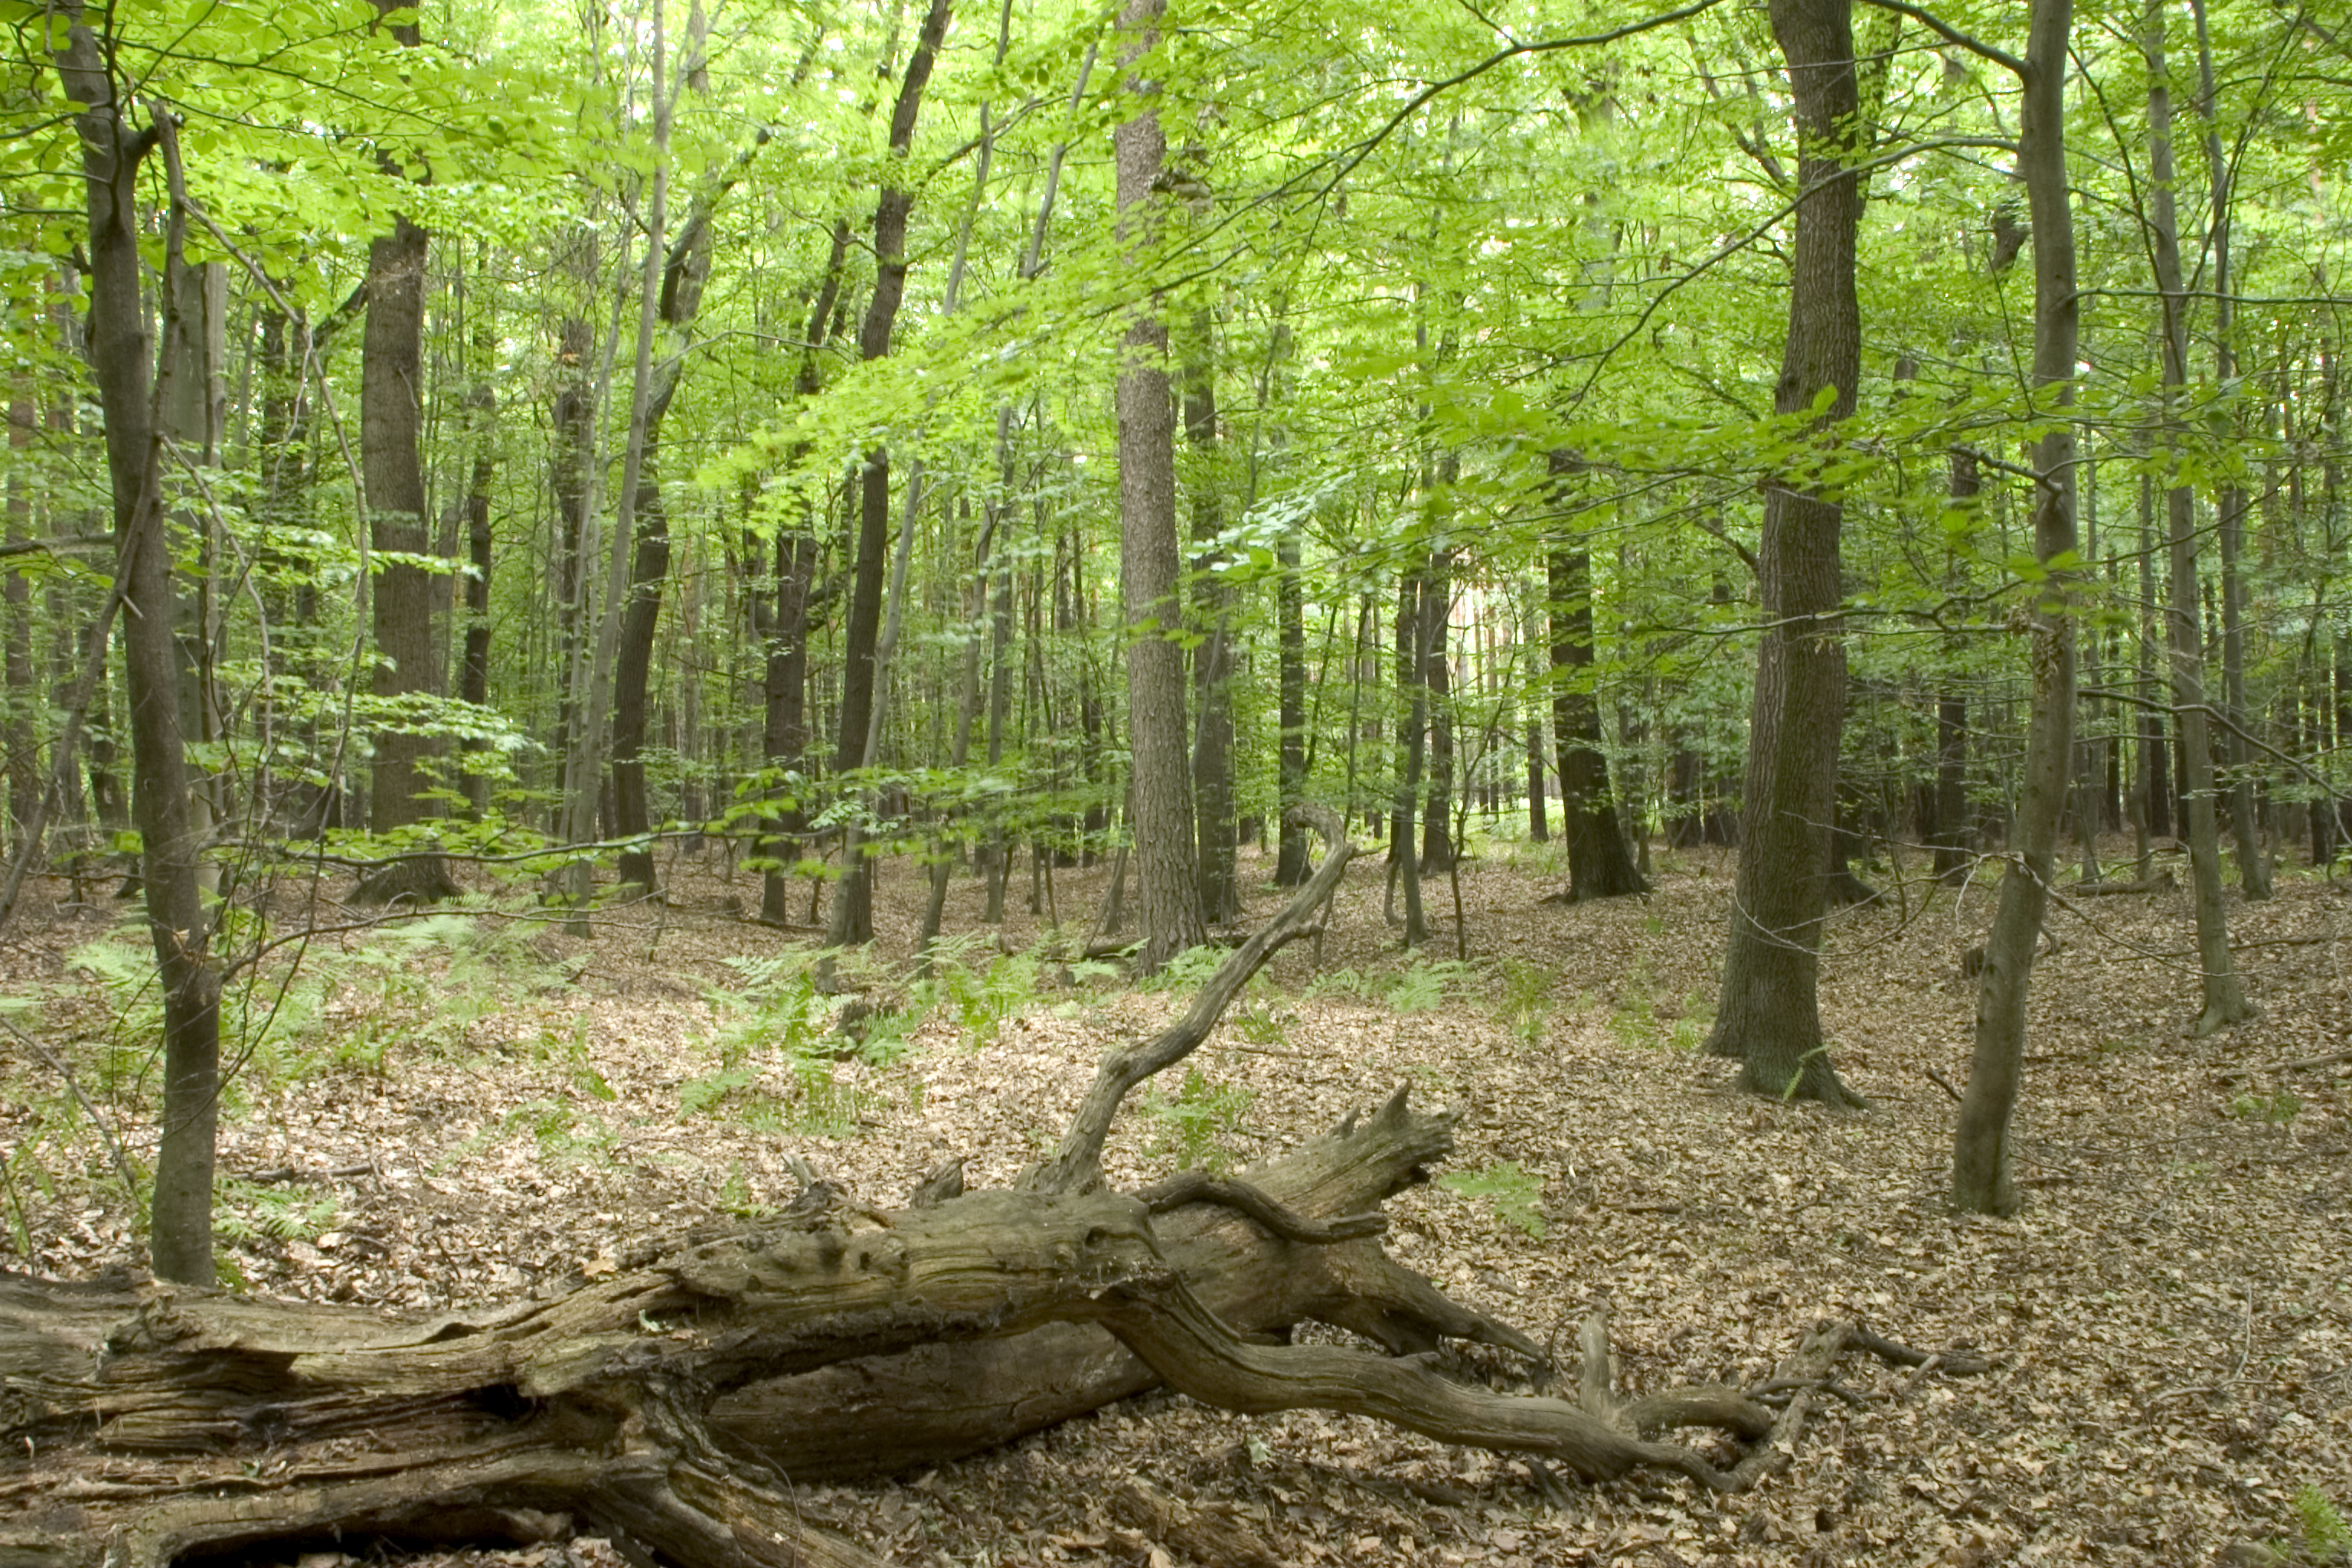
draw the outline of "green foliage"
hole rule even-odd
[[[1476,972],[1467,963],[1454,960],[1434,960],[1412,963],[1395,976],[1386,990],[1386,999],[1391,1009],[1399,1013],[1429,1012],[1443,1006],[1450,995],[1467,991],[1477,981]]]
[[[678,1088],[681,1120],[724,1112],[751,1126],[847,1137],[855,1134],[863,1101],[858,1090],[836,1079],[839,1057],[872,1048],[878,1057],[891,1057],[904,1047],[904,1029],[869,1034],[867,1045],[845,1051],[835,1026],[846,998],[821,994],[815,977],[816,953],[796,951],[774,957],[729,961],[746,980],[741,992],[715,993],[710,999],[721,1016],[709,1042],[717,1059],[711,1069],[686,1079]],[[772,1075],[782,1079],[781,1089],[772,1086]]]
[[[1450,1173],[1438,1178],[1437,1184],[1469,1197],[1489,1199],[1498,1216],[1507,1224],[1532,1238],[1542,1239],[1549,1231],[1540,1205],[1542,1182],[1515,1162],[1497,1162],[1475,1172]]]
[[[1529,1046],[1539,1043],[1548,1026],[1551,996],[1552,974],[1546,967],[1516,958],[1505,958],[1500,964],[1501,985],[1496,1005],[1499,1016],[1515,1036]]]
[[[1660,1045],[1656,1005],[1651,994],[1651,981],[1646,960],[1637,958],[1629,969],[1620,991],[1620,1004],[1609,1021],[1610,1032],[1623,1045],[1631,1048],[1654,1048]]]
[[[1285,1044],[1290,1017],[1272,1002],[1245,1001],[1231,1016],[1235,1031],[1254,1046],[1267,1048],[1279,1047]]]
[[[393,1050],[449,1050],[464,1045],[476,1023],[511,1006],[517,989],[550,981],[552,969],[530,949],[528,925],[488,917],[485,906],[397,919],[335,941],[281,941],[272,959],[246,966],[222,995],[222,1052],[242,1079],[263,1086],[341,1069],[379,1076],[389,1069]],[[93,1074],[105,1097],[137,1100],[160,1089],[152,1075],[161,1049],[162,1003],[144,926],[127,923],[68,953],[68,968],[104,994],[111,1012]],[[250,947],[273,935],[249,910],[224,910],[223,932]],[[245,1088],[234,1079],[227,1089],[233,1105]]]
[[[1154,1088],[1147,1089],[1143,1103],[1144,1114],[1160,1129],[1147,1142],[1146,1154],[1156,1158],[1174,1154],[1181,1168],[1221,1173],[1230,1165],[1232,1155],[1217,1142],[1220,1137],[1235,1131],[1255,1098],[1254,1092],[1236,1086],[1215,1085],[1197,1067],[1188,1067],[1179,1092],[1171,1099]]]
[[[1141,983],[1140,988],[1150,992],[1197,992],[1231,954],[1228,950],[1212,945],[1202,945],[1174,955],[1157,973]]]
[[[215,1194],[215,1235],[230,1242],[267,1239],[277,1242],[310,1241],[333,1227],[340,1208],[334,1193],[312,1194],[297,1183],[265,1184],[225,1176],[216,1183]]]
[[[2297,1491],[2293,1502],[2298,1535],[2294,1548],[2309,1563],[2319,1564],[2352,1560],[2352,1522],[2329,1497],[2316,1486],[2306,1482]]]
[[[1306,987],[1304,994],[1309,999],[1333,995],[1353,997],[1369,1003],[1382,999],[1382,988],[1377,981],[1352,968],[1342,966],[1316,976]]]
[[[976,931],[935,942],[929,955],[933,970],[931,990],[937,1005],[947,1010],[966,1043],[975,1049],[994,1042],[1003,1024],[1037,998],[1042,976],[1042,963],[1033,951],[1006,954],[996,951],[994,931]]]
[[[2240,1120],[2283,1126],[2292,1122],[2302,1109],[2302,1101],[2293,1091],[2282,1089],[2271,1094],[2242,1093],[2233,1098],[2229,1106],[2230,1113]]]

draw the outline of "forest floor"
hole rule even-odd
[[[1990,919],[1990,885],[1839,916],[1822,987],[1836,1067],[1874,1109],[1850,1116],[1734,1093],[1732,1064],[1696,1054],[1720,955],[1732,865],[1722,851],[1660,853],[1653,894],[1589,906],[1538,902],[1561,885],[1553,848],[1484,841],[1460,876],[1463,962],[1447,880],[1428,881],[1434,941],[1409,958],[1383,918],[1381,857],[1368,853],[1342,890],[1328,938],[1285,951],[1181,1077],[1129,1102],[1108,1160],[1122,1184],[1207,1157],[1246,1166],[1410,1084],[1418,1102],[1464,1108],[1452,1173],[1391,1203],[1392,1250],[1456,1296],[1567,1348],[1591,1298],[1606,1295],[1631,1386],[1758,1378],[1820,1317],[1848,1316],[1923,1350],[1972,1343],[1998,1363],[1976,1379],[1853,1366],[1787,1473],[1730,1499],[1651,1476],[1545,1501],[1522,1464],[1318,1413],[1247,1418],[1151,1394],[982,1458],[869,1486],[803,1488],[809,1510],[903,1564],[1166,1563],[1171,1556],[1103,1511],[1118,1479],[1230,1506],[1289,1563],[2206,1563],[2269,1542],[2317,1560],[2352,1497],[2352,1067],[2272,1068],[2351,1045],[2352,889],[2286,873],[2273,901],[2230,910],[2259,1020],[2203,1042],[2181,1037],[2197,1009],[2187,892],[2084,900],[2051,916],[2058,948],[2036,967],[2021,1137],[2026,1208],[2013,1220],[1956,1215],[1944,1198],[1954,1104],[1930,1074],[1964,1080],[1974,998],[1959,963]],[[231,1027],[276,1016],[244,1061],[221,1138],[224,1258],[254,1291],[423,1310],[560,1289],[642,1235],[790,1202],[793,1161],[885,1205],[953,1152],[975,1186],[1009,1181],[1058,1133],[1107,1046],[1151,1029],[1186,999],[1189,982],[1145,991],[1034,960],[1017,875],[1006,946],[968,938],[929,1013],[839,1066],[788,1048],[811,1028],[796,938],[736,918],[758,889],[716,855],[670,864],[668,902],[606,910],[585,939],[513,921],[453,916],[316,939],[299,981],[233,997]],[[74,1068],[81,1089],[142,1157],[153,1075],[142,942],[117,907],[33,907],[0,942],[12,1023]],[[0,1032],[5,1267],[82,1277],[131,1258],[130,1219],[106,1152],[47,1063]],[[877,890],[876,973],[906,957],[921,908],[917,872],[891,867]],[[607,1545],[441,1554],[469,1564],[617,1563]],[[1107,872],[1056,871],[1054,903],[1074,929],[1094,921]],[[1252,920],[1276,908],[1267,862],[1244,851]],[[980,929],[980,889],[958,879],[948,929]]]

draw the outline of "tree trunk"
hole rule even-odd
[[[212,1194],[219,1090],[218,974],[210,959],[210,918],[199,883],[203,843],[192,814],[179,719],[171,555],[163,502],[164,454],[151,397],[149,345],[141,295],[138,168],[151,148],[163,150],[170,197],[166,260],[182,261],[186,214],[173,121],[165,115],[146,131],[134,130],[99,42],[76,15],[71,15],[56,61],[65,98],[75,104],[87,205],[90,362],[102,415],[117,540],[116,580],[126,609],[125,679],[133,750],[133,816],[141,837],[140,879],[163,1005],[163,1123],[151,1201],[152,1262],[159,1279],[209,1287],[214,1281]],[[168,402],[169,386],[155,390],[154,402]]]
[[[2224,749],[2233,774],[2228,791],[2232,836],[2238,846],[2242,892],[2250,902],[2271,897],[2271,871],[2259,834],[2244,679],[2245,651],[2242,621],[2246,592],[2239,563],[2248,497],[2238,484],[2224,482],[2215,497],[2220,569],[2224,710],[2230,722]],[[2197,113],[2201,121],[2210,196],[2210,244],[2212,247],[2216,386],[2226,389],[2237,385],[2231,244],[2234,164],[2225,157],[2221,139],[2210,33],[2204,0],[2189,0],[2197,35],[2200,79]],[[2244,440],[2234,422],[2228,437],[2233,444]]]
[[[1428,936],[1415,843],[1414,815],[1420,799],[1427,717],[1424,591],[1418,565],[1404,572],[1400,580],[1394,645],[1398,704],[1397,773],[1389,847],[1390,886],[1402,882],[1405,904],[1403,944],[1410,949],[1426,942]]]
[[[470,401],[478,421],[474,435],[476,449],[464,506],[469,569],[464,583],[465,627],[458,694],[461,700],[480,708],[488,705],[489,655],[493,629],[489,599],[494,542],[490,516],[490,487],[495,467],[495,436],[490,425],[495,414],[495,398],[487,382],[477,386]],[[488,808],[490,778],[487,772],[469,768],[462,776],[461,786],[474,814],[480,816]],[[468,750],[480,750],[481,742],[468,742]]]
[[[806,713],[807,659],[813,583],[821,554],[812,519],[804,517],[797,528],[789,520],[780,525],[773,545],[775,602],[772,621],[754,610],[754,628],[762,632],[762,755],[768,768],[786,774],[803,766],[809,733]],[[828,258],[814,292],[794,390],[803,402],[823,389],[823,348],[839,302],[850,239],[850,221],[844,216],[834,225]],[[795,794],[782,806],[763,816],[755,851],[763,863],[761,920],[776,926],[790,923],[790,875],[788,863],[804,827],[804,813]],[[746,554],[768,549],[747,530]]]
[[[2166,492],[2171,589],[2168,625],[2179,766],[2187,781],[2180,798],[2188,825],[2202,981],[2202,1011],[2190,1033],[2199,1038],[2252,1016],[2234,969],[2226,927],[2204,680],[2200,598],[2193,491],[2178,484]],[[2161,437],[2168,446],[2180,441],[2179,405],[2187,387],[2189,299],[2182,276],[2175,210],[2170,99],[2165,67],[2165,12],[2160,5],[2150,5],[2143,42],[2151,73],[2148,105],[2152,195],[2149,228],[2162,311],[2161,352],[2165,411]]]
[[[1217,569],[1223,559],[1217,542],[1223,525],[1220,475],[1213,314],[1204,309],[1197,311],[1185,335],[1182,372],[1182,416],[1191,458],[1192,538],[1197,551],[1193,564],[1191,617],[1199,642],[1194,652],[1195,729],[1192,752],[1192,778],[1197,823],[1198,904],[1204,922],[1223,926],[1241,913],[1236,880],[1237,845],[1232,679],[1234,595]]]
[[[1125,334],[1115,394],[1118,430],[1122,595],[1127,632],[1130,738],[1144,940],[1139,965],[1148,974],[1206,939],[1194,846],[1194,820],[1185,731],[1187,709],[1175,513],[1174,416],[1168,368],[1168,335],[1154,301],[1139,309]],[[1137,253],[1150,249],[1159,203],[1154,192],[1164,161],[1165,139],[1156,110],[1157,83],[1130,79],[1127,89],[1139,108],[1114,132],[1119,238]],[[1130,62],[1155,43],[1165,0],[1129,0],[1119,17]]]
[[[2029,637],[2032,700],[2015,826],[1991,931],[1985,945],[1970,1070],[1955,1131],[1951,1192],[1962,1211],[2007,1215],[2019,1206],[2011,1173],[2010,1125],[2021,1084],[2029,984],[2055,862],[2069,783],[2075,698],[2075,656],[2072,577],[2063,560],[2075,552],[2075,436],[2067,414],[2073,405],[2079,316],[2074,232],[2065,158],[2063,106],[2070,56],[2072,0],[2032,0],[2024,71],[2017,172],[2028,193],[2034,257],[2034,386],[2047,396],[2054,419],[2034,447],[2034,553],[2051,574],[2035,592]]]
[[[1290,819],[1289,812],[1304,799],[1307,781],[1304,602],[1299,531],[1286,527],[1276,542],[1276,600],[1279,700],[1279,808],[1282,815],[1275,879],[1277,886],[1293,887],[1304,882],[1307,874],[1307,847],[1304,828]]]
[[[637,526],[629,590],[615,659],[612,752],[615,837],[639,839],[652,829],[642,752],[646,731],[646,703],[670,551],[667,512],[660,491],[659,450],[663,424],[677,388],[709,271],[712,207],[743,165],[739,159],[724,180],[696,201],[664,258],[656,310],[660,360],[652,368],[653,384],[645,408],[635,509]],[[651,894],[656,887],[650,843],[624,847],[618,858],[618,879]],[[696,8],[686,76],[698,79],[702,57],[701,12]],[[668,106],[666,100],[656,130],[661,151],[666,152]]]
[[[885,575],[890,552],[889,503],[891,465],[887,448],[877,444],[867,452],[859,478],[858,525],[850,603],[845,633],[836,770],[845,774],[868,765],[867,742],[877,702],[877,654],[882,626]],[[904,176],[924,91],[950,20],[950,0],[931,0],[899,87],[889,124],[889,163],[872,224],[877,281],[859,333],[860,358],[869,363],[887,356],[910,266],[907,254],[907,227],[917,192]],[[871,894],[866,860],[859,855],[845,858],[835,896],[846,918],[834,922],[849,943],[872,940]]]
[[[0,598],[5,598],[6,712],[4,733],[12,860],[33,854],[34,827],[42,815],[43,794],[34,720],[35,709],[31,584],[24,574],[11,569],[0,580]],[[6,541],[13,547],[26,544],[31,537],[33,480],[26,462],[36,429],[37,409],[30,397],[13,397],[7,404],[9,468],[6,479]]]
[[[1424,874],[1449,872],[1454,866],[1455,853],[1450,828],[1454,785],[1454,751],[1448,645],[1454,594],[1452,549],[1442,542],[1432,550],[1422,589],[1423,675],[1417,690],[1427,705],[1429,791],[1423,811],[1420,868]],[[1444,461],[1443,483],[1450,486],[1458,475],[1458,458],[1449,451]]]
[[[1839,622],[1841,505],[1832,498],[1794,481],[1768,488],[1758,569],[1764,616],[1748,757],[1746,804],[1732,919],[1711,1052],[1742,1059],[1741,1086],[1753,1092],[1849,1106],[1860,1103],[1831,1068],[1821,1027],[1817,985],[1846,672]],[[1863,175],[1843,171],[1860,147],[1860,103],[1848,0],[1771,0],[1770,19],[1787,63],[1801,143],[1789,332],[1774,405],[1782,416],[1806,412],[1826,393],[1824,427],[1853,414],[1860,367],[1860,319],[1854,286],[1855,237],[1864,201]]]
[[[369,247],[368,305],[362,359],[361,449],[372,549],[378,557],[371,586],[372,626],[378,656],[370,689],[380,700],[437,696],[441,689],[432,630],[432,575],[415,561],[429,551],[419,433],[426,231],[397,215],[391,233],[375,237]],[[370,781],[370,827],[382,834],[431,818],[435,811],[421,795],[429,782],[420,770],[434,749],[422,726],[399,726],[378,731]]]
[[[1578,902],[1648,891],[1626,845],[1612,799],[1598,702],[1589,684],[1594,658],[1590,555],[1565,530],[1553,537],[1548,559],[1554,735],[1562,792],[1563,830],[1570,857],[1570,900]],[[1573,453],[1556,449],[1547,458],[1557,506],[1566,509],[1565,479],[1584,467]]]

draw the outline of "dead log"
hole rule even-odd
[[[1326,823],[1334,846],[1314,883],[1222,967],[1184,1017],[1156,1039],[1110,1058],[1055,1153],[1016,1190],[963,1193],[955,1166],[934,1173],[908,1208],[882,1212],[817,1181],[778,1219],[634,1249],[615,1273],[549,1298],[425,1319],[114,1280],[82,1285],[0,1276],[0,1568],[158,1568],[177,1557],[357,1536],[548,1538],[578,1523],[611,1535],[638,1563],[858,1565],[877,1559],[801,1514],[792,1487],[800,1476],[1000,1436],[1040,1410],[1085,1408],[1153,1380],[1235,1411],[1320,1407],[1374,1415],[1444,1441],[1522,1453],[1596,1479],[1658,1467],[1720,1489],[1749,1485],[1783,1456],[1854,1330],[1831,1325],[1811,1335],[1771,1390],[1797,1389],[1776,1416],[1760,1393],[1687,1389],[1626,1402],[1609,1392],[1605,1318],[1586,1329],[1580,1401],[1504,1394],[1449,1381],[1423,1355],[1446,1339],[1473,1339],[1541,1360],[1524,1334],[1461,1307],[1384,1254],[1368,1214],[1449,1146],[1451,1118],[1415,1116],[1401,1090],[1376,1114],[1231,1183],[1187,1181],[1156,1190],[1157,1205],[1102,1185],[1101,1140],[1126,1090],[1194,1048],[1250,972],[1306,925],[1350,852]],[[1772,1440],[1727,1471],[1656,1434],[1695,1423]],[[1378,1348],[1264,1342],[1307,1318],[1354,1330]],[[1210,1529],[1195,1510],[1160,1528]]]

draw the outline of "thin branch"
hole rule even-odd
[[[1961,31],[1925,10],[1904,0],[1864,0],[1864,4],[1910,18],[1929,29],[1948,43],[2002,67],[2021,79],[2030,73],[2028,61]]]

